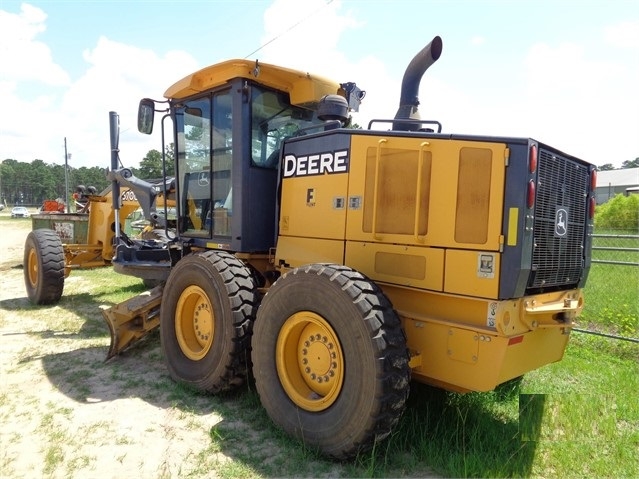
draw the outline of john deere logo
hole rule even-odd
[[[318,175],[347,173],[349,168],[349,150],[343,150],[341,151],[320,153],[303,156],[296,156],[292,154],[285,155],[284,160],[284,168],[283,175],[285,178],[292,177],[313,176]]]
[[[567,236],[568,218],[568,208],[558,206],[556,207],[555,224],[555,228],[554,235],[561,238]]]

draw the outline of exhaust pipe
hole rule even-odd
[[[437,36],[415,56],[406,69],[402,82],[399,108],[395,116],[394,120],[420,119],[418,111],[419,100],[418,95],[421,79],[426,70],[440,57],[442,51],[443,45],[441,37]],[[409,131],[417,129],[419,127],[407,122],[393,122],[393,130]]]

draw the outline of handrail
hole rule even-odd
[[[424,124],[437,126],[437,133],[442,133],[442,125],[439,121],[433,120],[402,119],[371,119],[368,124],[368,130],[371,130],[374,123],[399,123],[412,125],[419,126]],[[392,130],[395,131],[401,131],[399,130]],[[419,130],[413,130],[416,131],[421,131]]]
[[[421,200],[420,196],[422,184],[422,177],[424,158],[425,148],[431,144],[427,141],[423,141],[420,145],[418,164],[416,194],[416,202],[414,224],[414,237],[417,242],[423,241],[423,236],[420,240],[419,231],[419,221],[421,210]]]

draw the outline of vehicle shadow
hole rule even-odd
[[[132,347],[109,361],[105,361],[110,339],[108,328],[101,315],[100,307],[111,306],[86,292],[63,297],[57,306],[74,313],[82,325],[58,330],[46,329],[15,334],[35,335],[43,341],[43,348],[21,357],[21,362],[40,361],[47,378],[58,391],[81,405],[137,398],[158,408],[171,408],[198,416],[213,414],[223,418],[209,428],[209,443],[201,446],[222,453],[262,476],[276,476],[287,470],[294,470],[303,475],[326,469],[333,470],[337,476],[358,476],[434,477],[433,469],[444,476],[487,477],[528,477],[531,473],[544,405],[544,395],[520,395],[518,384],[505,386],[492,393],[454,394],[413,382],[405,413],[390,437],[374,451],[363,455],[350,463],[337,465],[287,436],[274,426],[263,409],[251,378],[237,392],[215,396],[206,395],[173,381],[166,369],[157,330]],[[489,406],[492,400],[486,401],[486,396],[519,405],[519,416],[506,418]],[[31,305],[26,297],[0,301],[0,307],[8,311],[30,309],[37,311],[48,307]],[[120,288],[125,295],[132,296],[144,289],[137,285]],[[286,467],[298,463],[305,463],[304,469]]]
[[[461,394],[448,392],[423,384],[412,384],[406,411],[390,441],[395,443],[390,447],[397,448],[396,454],[405,454],[425,461],[444,473],[456,477],[530,477],[544,408],[545,395],[520,395],[520,381],[514,381],[500,386],[494,392]]]

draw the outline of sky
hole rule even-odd
[[[208,65],[233,58],[248,58],[306,71],[342,82],[353,81],[368,93],[353,120],[365,128],[371,119],[392,118],[398,109],[401,80],[408,62],[437,34],[443,38],[443,54],[424,75],[419,92],[421,118],[441,121],[445,133],[530,137],[597,165],[610,163],[616,166],[639,157],[639,0],[513,0],[509,1],[459,0],[225,0],[145,1],[47,0],[26,2],[0,0],[0,161],[9,158],[24,162],[65,163],[65,138],[70,167],[110,166],[109,111],[120,114],[120,157],[124,166],[136,167],[150,149],[162,150],[158,127],[151,137],[137,132],[137,108],[140,98],[162,99],[164,91],[177,80]]]

